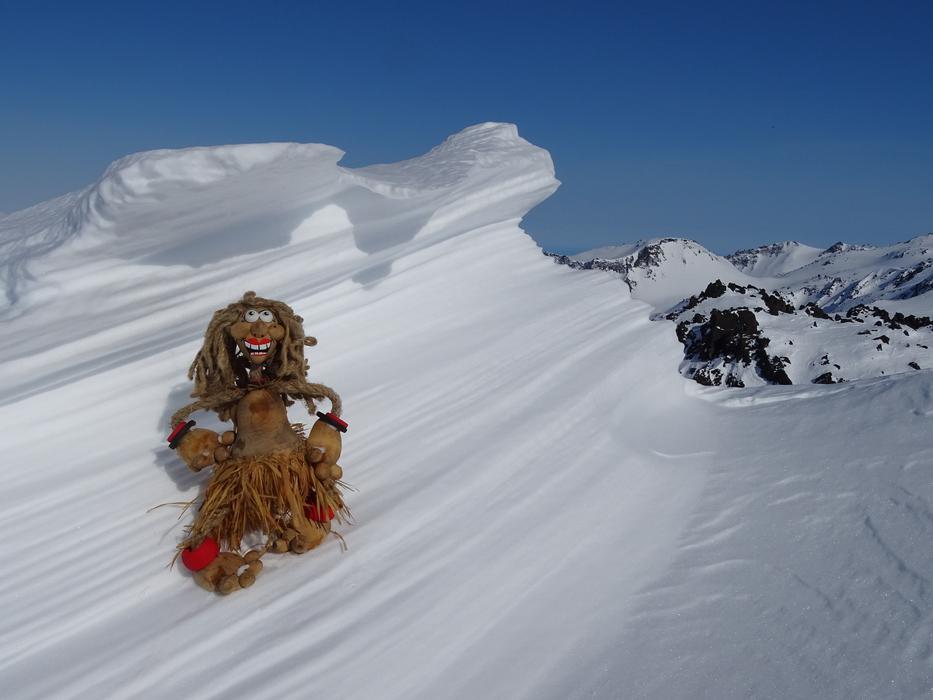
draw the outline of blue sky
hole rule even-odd
[[[353,166],[404,159],[422,153],[465,126],[484,121],[514,121],[525,138],[551,151],[563,187],[528,216],[524,226],[544,247],[565,252],[656,235],[686,235],[721,253],[774,240],[795,239],[821,246],[841,240],[879,244],[901,240],[933,230],[933,3],[619,3],[475,2],[323,3],[304,2],[16,3],[0,0],[0,211],[14,210],[89,184],[118,156],[145,149],[262,141],[328,142],[348,152],[343,163]]]

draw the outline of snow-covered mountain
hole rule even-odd
[[[599,248],[570,256],[551,255],[559,262],[576,269],[597,269],[618,273],[627,284],[633,297],[645,301],[657,308],[666,308],[706,285],[711,279],[724,278],[736,282],[748,282],[750,278],[737,270],[727,259],[712,253],[695,241],[681,238],[653,238],[631,244]]]
[[[822,249],[802,244],[796,241],[786,241],[749,249],[741,250],[725,256],[738,269],[750,275],[758,277],[777,277],[791,271],[808,264],[814,260],[822,253]]]
[[[933,367],[933,324],[933,234],[882,248],[837,243],[824,251],[792,241],[739,251],[721,259],[692,240],[668,239],[591,250],[574,256],[555,256],[557,261],[577,269],[601,269],[619,274],[628,283],[633,295],[655,306],[656,318],[673,321],[686,356],[680,371],[703,384],[737,387],[766,383],[831,383]]]
[[[670,322],[659,323],[616,275],[554,265],[519,227],[522,216],[557,187],[550,156],[505,124],[481,124],[454,135],[426,155],[396,164],[343,169],[337,148],[311,144],[274,144],[152,152],[121,159],[90,187],[0,220],[3,274],[9,297],[0,314],[11,339],[0,372],[5,479],[0,498],[3,556],[11,565],[0,600],[0,673],[6,698],[338,696],[349,700],[407,698],[787,698],[916,697],[928,692],[931,675],[933,492],[929,476],[933,372],[926,370],[830,386],[750,386],[730,392],[704,388],[678,374],[683,352]],[[342,462],[356,524],[343,530],[348,552],[333,541],[301,557],[270,557],[256,586],[225,599],[205,593],[180,567],[166,568],[189,515],[153,505],[196,498],[206,476],[190,474],[164,445],[168,417],[191,391],[184,375],[212,312],[249,289],[290,302],[320,342],[310,353],[311,377],[341,391],[349,427]],[[666,281],[676,285],[674,270],[720,262],[661,244]],[[657,280],[639,269],[638,290]],[[309,420],[293,405],[292,419]]]
[[[893,311],[925,315],[933,314],[933,256],[933,234],[926,234],[891,246],[877,247],[837,243],[825,250],[810,263],[784,274],[782,289],[795,293],[797,300],[816,303],[829,312],[844,311],[858,304],[878,305]]]

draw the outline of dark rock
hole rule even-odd
[[[693,308],[700,304],[704,300],[696,295],[693,295],[687,299],[687,302],[683,309],[685,311]]]
[[[889,344],[890,343],[890,339],[887,335],[882,335],[877,338],[877,340],[878,340],[885,344]]]
[[[746,384],[736,375],[731,373],[727,375],[725,383],[727,387],[740,388],[744,388]]]
[[[716,369],[710,369],[703,367],[696,371],[693,377],[695,381],[705,386],[719,386],[722,382],[722,374],[720,370]]]
[[[832,384],[837,383],[833,377],[831,372],[826,372],[813,379],[811,383],[818,384]]]
[[[807,313],[807,314],[816,318],[825,319],[829,320],[830,316],[817,305],[811,301],[800,308]]]
[[[859,304],[852,307],[846,312],[846,317],[851,318],[858,316],[867,315],[871,310],[869,307],[863,304]]]
[[[752,312],[744,309],[735,311],[722,311],[713,308],[709,319],[700,329],[699,340],[687,349],[689,354],[706,361],[719,357],[723,357],[730,360],[742,360],[747,364],[750,360],[750,353],[759,330],[757,320]]]
[[[794,306],[778,293],[770,294],[764,290],[761,290],[761,297],[771,315],[779,315],[779,313],[784,313],[795,314]]]
[[[703,293],[704,293],[707,298],[720,298],[726,291],[726,285],[720,280],[718,279],[713,282],[709,283]]]
[[[908,366],[916,370],[920,370],[921,369],[918,363],[914,361],[908,362]]]
[[[756,365],[760,375],[769,382],[782,385],[791,385],[792,382],[784,369],[784,362],[781,358],[773,357],[769,357],[765,351],[763,345],[756,350],[755,357]]]
[[[678,323],[675,330],[678,341],[682,344],[686,344],[686,339],[690,329],[690,322],[685,320]]]
[[[900,312],[894,314],[892,321],[904,325],[914,330],[918,330],[923,327],[933,327],[933,320],[929,317],[919,317],[912,315],[905,315]]]

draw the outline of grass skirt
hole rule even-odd
[[[245,535],[256,532],[270,535],[291,527],[310,539],[319,539],[323,525],[309,520],[305,511],[306,503],[316,503],[319,514],[331,507],[338,518],[348,513],[334,481],[327,485],[320,483],[305,460],[304,449],[279,451],[266,455],[232,458],[214,466],[212,475],[205,491],[203,503],[179,548],[196,547],[207,535],[216,540],[223,550],[237,551]]]

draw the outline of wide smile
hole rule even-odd
[[[243,340],[244,345],[248,351],[251,357],[254,357],[267,355],[272,344],[272,341],[270,337],[258,338],[251,337]]]

